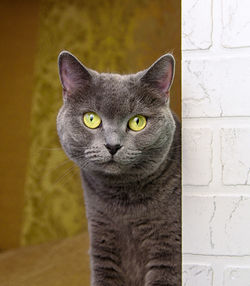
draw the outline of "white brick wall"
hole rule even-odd
[[[182,41],[183,41],[182,45],[185,50],[202,49],[206,49],[210,47],[212,43],[211,32],[212,34],[211,15],[212,4],[210,0],[196,1],[198,0],[190,0],[188,1],[182,1],[182,11],[183,15],[182,22],[183,27],[182,34],[183,32]],[[203,10],[203,13],[200,13],[201,9]],[[199,23],[199,25],[196,24]]]
[[[223,22],[222,45],[227,48],[244,47],[250,47],[250,32],[249,9],[249,0],[222,0],[222,24]],[[189,2],[194,2],[192,1],[186,1]]]
[[[213,278],[213,272],[212,268],[208,265],[201,265],[203,264],[197,265],[189,264],[185,264],[183,267],[183,285],[186,286],[212,286]]]
[[[212,130],[207,128],[182,128],[183,136],[182,144],[183,148],[183,163],[182,167],[183,175],[183,185],[209,185],[212,179],[212,150],[211,146],[212,142]]]
[[[221,156],[223,183],[226,185],[250,185],[250,135],[250,128],[226,128],[221,130]]]
[[[250,0],[182,0],[182,74],[183,152],[183,286],[250,286],[250,280]]]
[[[224,281],[224,285],[229,286],[249,286],[250,276],[250,268],[242,267],[230,267],[225,270]]]

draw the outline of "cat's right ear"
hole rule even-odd
[[[89,72],[87,68],[85,68],[77,58],[70,53],[66,51],[63,51],[59,54],[58,59],[59,75],[60,79],[63,89],[63,93],[64,97],[70,96],[76,92],[77,90],[86,88],[90,84],[91,78],[90,72]]]
[[[170,94],[170,90],[173,80],[174,76],[175,62],[174,56],[170,54],[166,54],[162,56],[147,69],[144,73],[141,79],[142,82],[146,83],[146,84],[155,88],[158,89],[163,96],[164,100],[168,99]]]

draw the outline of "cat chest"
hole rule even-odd
[[[143,285],[144,278],[146,269],[145,270],[145,266],[147,258],[147,254],[143,248],[141,239],[138,235],[137,231],[132,226],[126,225],[121,231],[119,235],[121,244],[121,267],[123,271],[127,281],[127,285]]]
[[[128,285],[143,285],[143,284],[147,270],[147,265],[153,255],[155,246],[159,238],[159,225],[148,219],[138,219],[129,221],[123,224],[123,226],[120,231],[120,239],[122,263],[122,268],[128,280],[129,278]]]

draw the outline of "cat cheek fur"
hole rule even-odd
[[[167,118],[163,115],[161,118],[154,120],[154,121],[149,128],[140,134],[139,133],[136,137],[135,143],[136,141],[136,146],[139,150],[146,149],[157,149],[163,153],[165,153],[165,149],[169,147],[171,144],[172,139],[173,135],[173,132],[169,132],[169,130],[175,131],[175,124],[174,119],[169,114]],[[161,149],[163,150],[159,150],[159,148]]]

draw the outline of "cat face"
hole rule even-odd
[[[98,73],[83,66],[74,56],[67,52],[62,52],[59,56],[59,73],[63,89],[63,97],[64,103],[57,116],[57,128],[61,144],[66,153],[78,166],[86,171],[118,175],[130,175],[134,176],[149,175],[160,165],[166,156],[171,145],[175,129],[175,124],[169,106],[169,92],[174,73],[174,58],[170,55],[163,56],[148,69],[137,74],[125,75]]]

